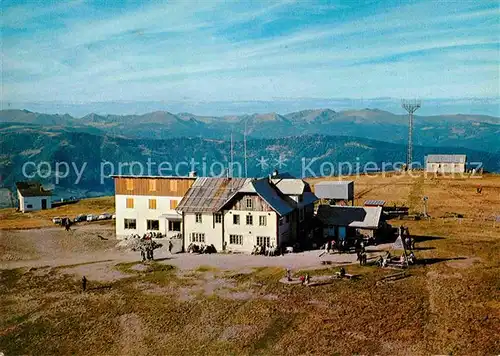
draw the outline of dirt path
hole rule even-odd
[[[111,281],[126,277],[114,267],[119,263],[140,262],[140,253],[116,248],[117,241],[114,237],[114,230],[106,228],[100,230],[93,227],[83,227],[68,233],[58,228],[52,228],[33,230],[21,230],[4,232],[0,241],[0,247],[3,253],[0,257],[0,269],[29,268],[59,268],[63,273],[72,274],[78,279],[85,275],[89,280],[104,281]],[[193,270],[203,266],[207,266],[220,270],[230,270],[234,271],[262,267],[268,267],[289,268],[293,270],[321,268],[325,261],[331,266],[356,263],[356,254],[336,254],[319,256],[323,251],[318,250],[289,254],[274,257],[256,256],[245,254],[190,254],[186,253],[170,254],[166,246],[155,251],[155,260],[160,263],[173,265],[182,271]],[[382,251],[390,248],[390,245],[380,245],[376,247],[369,247],[368,252],[373,251],[372,255],[377,255]],[[105,240],[98,237],[103,236]]]
[[[424,194],[424,186],[425,178],[423,174],[418,177],[413,179],[413,184],[411,184],[411,189],[408,198],[408,202],[410,209],[414,212],[421,212],[423,209],[423,203],[422,199]]]

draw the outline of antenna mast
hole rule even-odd
[[[247,178],[248,177],[247,172],[247,143],[246,139],[247,133],[247,125],[248,117],[245,121],[244,138],[244,160],[245,178]]]
[[[233,145],[233,132],[231,132],[231,136],[230,153],[230,177],[232,178],[234,174],[233,169],[234,165],[233,164],[234,160]]]
[[[414,112],[418,110],[421,106],[421,101],[413,99],[414,100],[404,100],[404,98],[401,102],[401,107],[408,112],[409,123],[408,140],[407,163],[406,170],[410,169],[413,161],[413,137],[412,139],[413,131],[413,116]]]

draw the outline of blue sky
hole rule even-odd
[[[171,1],[165,2],[119,1],[3,1],[2,6],[2,101],[29,102],[56,101],[66,103],[79,103],[121,101],[243,101],[291,98],[353,98],[400,97],[436,98],[499,97],[499,64],[500,14],[498,1],[443,0],[421,1],[239,1]]]

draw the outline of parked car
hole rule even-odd
[[[89,214],[88,216],[87,214],[87,220],[88,222],[93,221],[94,221],[98,220],[98,216],[93,214]]]
[[[108,213],[102,213],[102,214],[98,216],[98,220],[104,220],[111,219],[112,217],[112,215]]]
[[[116,214],[112,214],[112,219],[116,219]]]
[[[52,220],[52,222],[55,224],[59,224],[59,226],[62,222],[62,219],[59,217],[54,217]]]
[[[79,215],[78,215],[74,218],[74,222],[78,222],[87,221],[87,215],[81,214]]]

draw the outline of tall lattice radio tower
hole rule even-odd
[[[418,110],[421,106],[421,101],[413,99],[414,100],[404,100],[404,98],[401,102],[401,106],[408,112],[409,124],[407,159],[407,164],[406,168],[410,170],[413,160],[413,137],[412,139],[413,131],[413,116],[414,112]]]

